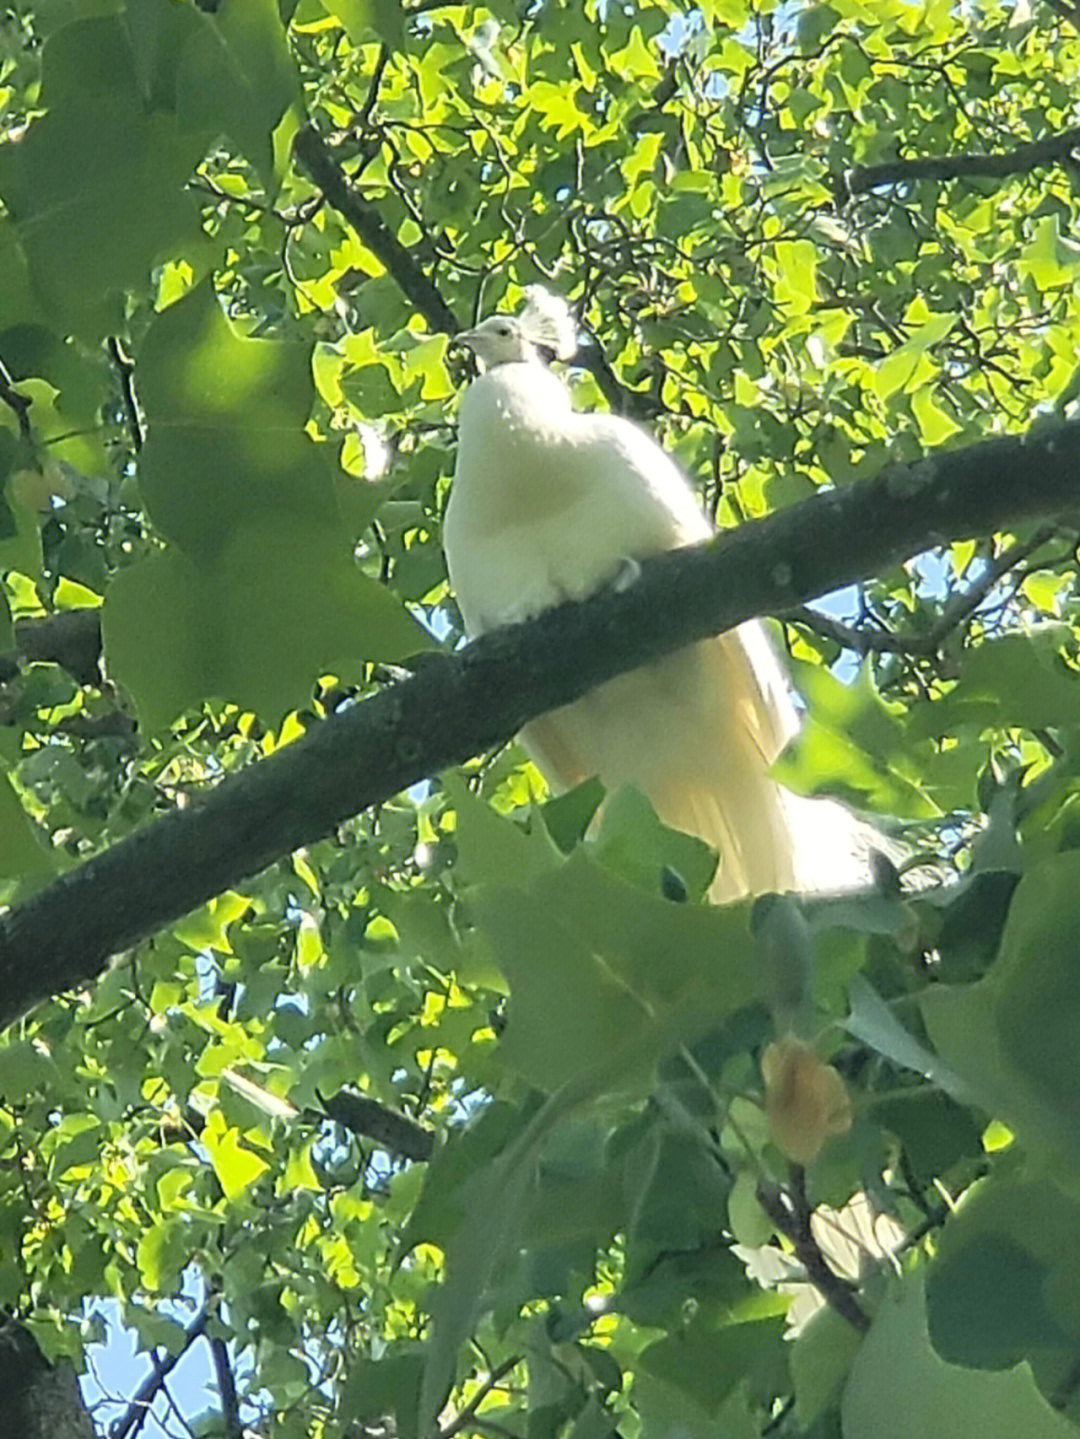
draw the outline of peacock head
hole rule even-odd
[[[537,346],[528,336],[520,318],[504,315],[492,315],[472,329],[459,332],[455,337],[456,342],[470,349],[485,370],[507,363],[539,361],[540,355]]]
[[[458,343],[467,346],[486,370],[512,362],[541,362],[547,354],[563,360],[572,358],[577,348],[576,326],[566,302],[537,284],[526,288],[526,302],[519,315],[494,314],[473,328],[459,333],[455,338]]]

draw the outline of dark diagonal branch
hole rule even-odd
[[[586,370],[591,374],[613,413],[628,416],[647,423],[655,420],[664,408],[648,392],[632,389],[621,382],[595,335],[588,334],[570,361],[572,365]]]
[[[809,1280],[821,1294],[828,1304],[860,1333],[866,1333],[870,1326],[870,1318],[859,1303],[854,1286],[832,1270],[813,1234],[811,1225],[812,1211],[807,1199],[803,1170],[793,1165],[791,1185],[785,1190],[774,1184],[763,1182],[757,1188],[757,1200],[779,1232],[790,1240],[795,1256],[802,1265]]]
[[[1080,31],[1080,6],[1071,3],[1067,0],[1046,0],[1049,7],[1062,18]]]
[[[322,1101],[325,1115],[360,1138],[370,1139],[390,1153],[414,1161],[428,1161],[435,1143],[435,1133],[400,1112],[367,1097],[345,1090],[341,1090]],[[316,1111],[312,1111],[313,1117],[319,1117]]]
[[[184,1341],[178,1352],[159,1357],[155,1356],[151,1372],[143,1382],[132,1399],[122,1419],[110,1429],[110,1439],[133,1439],[140,1431],[149,1415],[150,1409],[169,1375],[195,1342],[205,1333],[209,1319],[209,1309],[203,1308],[184,1331]]]
[[[298,132],[294,141],[294,154],[328,201],[343,217],[387,269],[404,294],[435,330],[452,334],[462,327],[442,295],[408,248],[402,245],[374,207],[365,202],[349,182],[322,136],[313,126],[306,126]]]
[[[1028,520],[1080,511],[1080,421],[1041,424],[1028,435],[1000,438],[906,466],[892,466],[867,482],[820,495],[698,546],[644,561],[635,582],[547,612],[529,623],[489,633],[460,651],[431,658],[413,677],[335,715],[267,758],[220,782],[199,804],[168,815],[82,864],[0,917],[0,1022],[10,1022],[38,999],[95,978],[108,958],[301,846],[318,841],[351,815],[511,737],[529,719],[576,698],[602,681],[760,614],[778,614],[944,542],[993,532]]]
[[[355,130],[361,134],[365,132],[370,122],[378,101],[379,90],[390,58],[391,52],[387,44],[380,46],[365,100],[356,120]]]
[[[948,181],[955,178],[976,176],[998,178],[1029,171],[1040,166],[1066,161],[1080,145],[1080,125],[1049,137],[1019,145],[1012,150],[993,154],[969,153],[892,160],[873,165],[856,166],[844,172],[841,178],[841,188],[849,196],[867,192],[882,186],[924,180]]]
[[[438,1431],[439,1439],[451,1439],[471,1427],[482,1405],[487,1398],[516,1366],[522,1362],[522,1355],[511,1355],[494,1368],[470,1400],[444,1428]]]

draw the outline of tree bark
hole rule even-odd
[[[80,1392],[73,1367],[65,1360],[53,1365],[45,1358],[32,1334],[15,1320],[9,1318],[0,1322],[0,1426],[3,1432],[19,1439],[94,1439],[94,1428]]]

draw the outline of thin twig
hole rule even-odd
[[[938,619],[931,629],[921,634],[900,634],[886,630],[868,630],[847,625],[806,606],[797,606],[786,612],[781,618],[806,625],[822,635],[861,655],[873,652],[899,653],[917,656],[935,657],[947,637],[976,611],[993,589],[1010,570],[1049,541],[1056,532],[1053,526],[1041,527],[1027,540],[1008,547],[987,563],[986,568],[976,581],[945,604]]]
[[[144,438],[144,429],[137,400],[134,391],[134,364],[124,350],[118,337],[109,336],[106,343],[108,352],[116,369],[132,447],[136,453],[141,450]]]
[[[244,1428],[240,1415],[239,1400],[226,1340],[219,1336],[214,1336],[209,1340],[221,1404],[221,1411],[226,1439],[242,1439]]]
[[[386,267],[404,294],[425,317],[434,331],[456,333],[461,327],[457,318],[430,278],[417,263],[413,255],[398,239],[375,209],[363,200],[338,164],[325,140],[313,126],[307,125],[298,132],[294,141],[294,154],[328,201],[353,228],[368,247]]]
[[[362,134],[367,128],[377,103],[379,88],[390,57],[389,47],[384,44],[380,48],[364,104],[357,118],[355,129],[358,134]]]
[[[209,1309],[205,1305],[185,1331],[184,1341],[178,1352],[161,1358],[154,1354],[152,1372],[139,1387],[129,1404],[124,1416],[110,1428],[109,1439],[134,1439],[143,1426],[149,1415],[151,1407],[168,1376],[189,1350],[194,1342],[205,1333],[209,1317]]]
[[[32,401],[17,390],[15,381],[5,364],[0,359],[0,399],[14,413],[21,437],[26,441],[30,441],[32,437],[29,416]]]
[[[468,1403],[462,1408],[453,1422],[440,1431],[441,1439],[450,1439],[467,1427],[474,1419],[481,1404],[506,1375],[512,1371],[521,1361],[521,1356],[512,1355],[497,1366],[489,1375],[487,1379]]]
[[[933,653],[927,649],[927,635],[898,635],[890,631],[865,630],[845,623],[807,606],[796,606],[779,617],[785,621],[804,625],[823,637],[834,640],[844,648],[863,656],[872,652],[914,654]]]
[[[811,1229],[811,1209],[805,1192],[805,1174],[801,1167],[792,1165],[790,1185],[786,1190],[770,1182],[760,1182],[757,1188],[757,1199],[780,1233],[788,1238],[810,1281],[821,1294],[829,1306],[861,1334],[870,1329],[871,1320],[859,1303],[852,1285],[833,1271],[826,1261]]]

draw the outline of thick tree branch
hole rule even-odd
[[[388,1152],[413,1161],[423,1162],[430,1159],[436,1140],[435,1133],[400,1112],[367,1097],[345,1090],[341,1090],[322,1101],[325,1115],[360,1138],[370,1139]],[[312,1110],[311,1117],[321,1118],[317,1111]]]
[[[82,684],[97,685],[101,682],[99,663],[101,652],[100,609],[89,607],[18,620],[14,627],[16,654],[25,660],[53,662],[61,666]]]
[[[1047,0],[1048,5],[1062,18],[1080,30],[1080,7],[1070,3],[1066,0]]]
[[[1040,140],[1022,144],[1009,151],[994,154],[970,153],[893,160],[874,165],[856,166],[844,172],[841,178],[842,189],[849,196],[865,193],[881,186],[927,179],[941,181],[973,176],[1002,177],[1031,170],[1042,165],[1066,161],[1080,145],[1080,125]]]
[[[635,582],[547,612],[529,623],[489,633],[457,653],[430,658],[413,677],[331,717],[296,742],[221,782],[198,804],[164,817],[73,870],[0,917],[0,1022],[9,1022],[43,997],[92,979],[112,956],[293,850],[325,836],[349,816],[512,736],[528,719],[578,697],[598,683],[759,614],[777,614],[948,540],[987,534],[1031,519],[1080,511],[1080,421],[1041,424],[1026,436],[1001,438],[907,466],[891,466],[873,479],[847,489],[830,491],[717,538],[707,545],[661,555],[643,563]]]
[[[304,126],[294,139],[294,154],[328,201],[353,228],[368,247],[385,266],[404,294],[436,331],[454,334],[462,327],[455,315],[409,249],[401,244],[374,207],[365,202],[349,182],[323,138],[313,126]]]
[[[5,1316],[0,1321],[0,1391],[4,1429],[22,1439],[94,1439],[95,1430],[80,1393],[73,1365],[67,1360],[47,1361],[30,1330],[13,1317]]]

